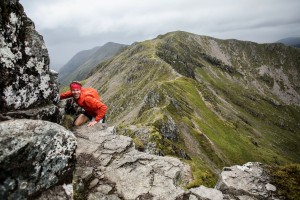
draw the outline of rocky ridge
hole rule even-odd
[[[193,179],[189,166],[176,158],[159,156],[137,151],[131,138],[116,134],[112,126],[103,131],[100,124],[89,128],[82,126],[75,130],[76,140],[73,133],[58,125],[47,121],[21,119],[23,120],[11,120],[0,123],[0,138],[1,150],[0,163],[1,168],[0,179],[0,199],[55,199],[67,200],[72,199],[123,199],[128,200],[137,199],[192,200],[247,199],[279,199],[275,197],[276,187],[270,183],[270,179],[264,165],[257,163],[248,163],[242,166],[225,167],[215,188],[209,188],[202,185],[188,190],[184,187]],[[75,166],[75,147],[77,161]],[[73,170],[76,171],[72,179]]]
[[[49,70],[49,59],[41,37],[34,29],[34,25],[26,16],[19,2],[3,0],[1,4],[1,30],[0,45],[1,66],[0,71],[4,81],[1,91],[1,120],[7,120],[0,123],[0,167],[0,191],[1,199],[24,199],[29,198],[36,199],[72,199],[71,185],[60,185],[70,181],[75,162],[74,158],[76,145],[74,134],[59,125],[44,121],[24,119],[20,120],[8,120],[19,117],[60,121],[61,117],[54,111],[58,109],[52,102],[57,96],[55,74]],[[96,130],[97,126],[89,129],[83,126],[77,130],[77,165],[73,182],[75,199],[91,199],[207,199],[272,199],[275,188],[269,181],[261,164],[254,163],[243,166],[235,166],[231,169],[225,168],[217,188],[197,187],[188,190],[183,187],[191,178],[188,167],[176,158],[156,156],[134,150],[133,140],[124,136],[116,135],[113,128],[102,131]],[[155,139],[167,138],[164,142],[173,140],[178,142],[181,138],[180,133],[190,127],[200,130],[205,124],[198,125],[192,114],[180,109],[186,108],[189,112],[194,110],[189,101],[182,101],[183,97],[175,99],[176,93],[172,96],[165,95],[171,87],[166,87],[167,83],[174,87],[188,85],[200,76],[191,69],[183,70],[179,67],[193,65],[198,62],[190,58],[186,61],[178,55],[172,52],[164,57],[161,53],[162,60],[148,60],[147,56],[136,55],[149,47],[137,44],[130,51],[125,53],[137,60],[133,68],[127,68],[114,63],[117,70],[113,73],[118,74],[109,85],[111,89],[123,79],[127,86],[146,83],[137,81],[140,77],[133,72],[143,71],[148,83],[155,74],[147,75],[143,69],[142,64],[146,63],[153,67],[159,65],[156,75],[167,79],[156,86],[162,86],[163,92],[159,87],[153,88],[151,84],[147,86],[153,91],[150,95],[139,88],[130,92],[132,96],[137,91],[139,100],[145,100],[146,104],[142,105],[128,101],[129,105],[143,109],[134,111],[145,118],[153,119],[151,112],[156,113],[155,120],[163,116],[157,123],[157,128],[154,133],[148,134]],[[225,59],[223,64],[219,61],[203,55],[206,61],[217,64],[217,70],[223,70],[213,72],[220,76],[223,71],[230,72],[236,71],[226,64],[226,56],[220,56]],[[207,132],[200,137],[215,149],[219,150],[216,142]],[[115,104],[111,109],[115,111],[128,109],[126,104]],[[179,119],[185,123],[177,124],[178,120],[175,116],[179,114],[188,115],[190,120]],[[117,72],[123,68],[129,70],[130,76],[124,78]],[[170,62],[169,55],[174,58],[177,66],[171,67],[165,63]],[[209,155],[213,159],[217,159],[215,155],[223,156],[218,150]],[[163,115],[157,110],[171,107],[171,110],[164,110]],[[164,70],[171,73],[172,77],[165,77]],[[254,140],[252,144],[256,147],[263,146]],[[197,94],[204,92],[198,84]],[[259,97],[255,96],[248,96],[253,101]],[[249,185],[249,190],[240,186],[241,181],[245,187]],[[79,134],[87,136],[89,140],[81,138]],[[175,109],[176,115],[167,115]],[[244,177],[243,181],[237,178],[237,173],[241,173],[238,177]],[[113,91],[110,95],[115,96],[119,91]],[[293,100],[297,100],[297,96],[290,95]],[[170,50],[171,46],[167,43],[165,47]],[[126,97],[127,93],[123,96],[116,96],[121,99]],[[103,87],[103,91],[110,91],[107,87]],[[148,124],[148,130],[153,130],[152,126]],[[275,100],[274,106],[281,106]],[[178,149],[167,148],[171,152]],[[298,76],[292,76],[296,81]],[[190,88],[183,88],[191,92]],[[224,134],[217,134],[219,138]],[[257,183],[262,184],[256,188]],[[201,116],[201,111],[196,113]],[[254,176],[248,176],[253,172]]]
[[[202,185],[188,190],[183,187],[192,179],[190,167],[176,158],[157,156],[135,150],[132,138],[116,134],[112,126],[105,130],[100,130],[100,125],[90,128],[83,126],[76,130],[78,145],[76,155],[78,160],[74,180],[73,178],[74,197],[79,199],[84,198],[91,200],[96,199],[139,199],[190,200],[194,200],[209,199],[213,200],[230,199],[276,199],[273,195],[277,188],[271,184],[267,173],[262,164],[258,163],[248,163],[242,166],[225,167],[215,188],[208,188]]]
[[[120,54],[109,62],[98,68],[96,72],[84,82],[86,87],[93,87],[99,90],[102,99],[109,107],[108,113],[110,124],[116,126],[118,133],[132,137],[139,149],[159,155],[170,155],[191,161],[193,168],[193,173],[199,175],[197,184],[204,183],[211,186],[215,184],[219,173],[224,166],[230,166],[236,163],[244,163],[251,161],[283,165],[290,163],[299,163],[300,115],[299,67],[300,59],[300,50],[280,44],[259,44],[252,42],[233,40],[223,40],[181,31],[177,31],[158,36],[153,39],[133,44]],[[206,173],[200,173],[204,168]]]

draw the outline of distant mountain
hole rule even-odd
[[[217,175],[223,167],[247,162],[259,161],[264,163],[277,165],[300,162],[300,67],[300,49],[289,47],[282,44],[263,44],[234,40],[223,40],[182,32],[172,32],[153,39],[133,44],[108,62],[97,67],[97,71],[84,82],[86,87],[92,86],[99,90],[102,101],[108,105],[107,120],[110,126],[114,124],[117,133],[127,135],[132,137],[136,147],[141,150],[156,154],[177,156],[189,163],[193,172],[195,181],[190,183],[190,187],[201,184],[212,186],[217,179]]]
[[[300,44],[295,44],[297,45],[292,45],[295,47],[300,48]]]
[[[59,70],[59,76],[58,80],[61,85],[61,86],[65,86],[69,84],[71,81],[76,80],[80,81],[95,67],[100,63],[114,56],[127,46],[128,45],[113,43],[114,42],[109,42],[102,46],[95,47],[89,50],[86,50],[79,52]]]
[[[97,51],[100,47],[100,46],[96,47],[95,47],[89,50],[80,51],[69,60],[59,71],[59,73],[60,77],[64,77],[71,73],[72,72],[85,62],[87,61],[89,57]]]
[[[284,44],[288,46],[292,46],[300,48],[300,37],[287,37],[289,38],[285,38],[277,41],[276,43],[280,43]]]

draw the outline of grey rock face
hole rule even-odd
[[[62,123],[64,111],[63,108],[59,108],[58,106],[54,105],[47,105],[49,106],[44,106],[42,107],[25,110],[20,110],[10,111],[2,115],[4,118],[5,119],[0,119],[0,121],[4,121],[8,119],[39,119],[54,122],[60,124]]]
[[[151,141],[151,135],[153,127],[149,126],[142,126],[130,125],[126,127],[122,127],[122,129],[117,129],[117,134],[122,135],[133,135],[140,140],[142,144],[141,143],[138,147],[137,144],[135,147],[140,151],[146,152],[152,154],[158,155],[159,154],[159,150],[158,150],[155,142]]]
[[[215,188],[218,189],[229,196],[239,197],[241,199],[272,199],[273,194],[276,190],[276,187],[269,183],[269,177],[264,168],[262,164],[257,162],[253,163],[249,162],[241,166],[236,165],[231,167],[224,168],[222,172],[219,180]]]
[[[97,193],[90,194],[87,199],[90,200],[121,200],[118,196],[114,195],[103,195],[103,194],[99,192],[95,192]]]
[[[52,101],[57,99],[58,93],[57,78],[58,74],[49,70],[49,58],[47,49],[43,40],[42,36],[37,33],[35,29],[34,24],[26,15],[21,4],[17,1],[5,1],[0,4],[4,12],[1,12],[0,31],[0,82],[1,86],[0,91],[1,96],[0,101],[1,108],[0,113],[4,114],[8,112],[17,110],[38,108],[47,105],[53,105]]]
[[[88,191],[89,200],[97,197],[105,198],[103,192],[99,197],[99,192],[104,190],[98,186],[105,185],[109,189],[109,195],[113,194],[122,199],[175,199],[185,194],[185,191],[178,185],[188,181],[189,168],[177,159],[170,157],[163,157],[140,152],[135,149],[131,138],[120,135],[115,135],[112,127],[101,131],[98,124],[94,127],[89,127],[83,126],[76,130],[78,133],[89,137],[89,140],[78,138],[78,148],[76,152],[79,161],[78,166],[82,168],[91,166],[95,169],[92,180],[98,179],[97,185],[93,185],[94,190]],[[86,183],[84,188],[88,188],[91,183]],[[92,159],[86,155],[92,156]],[[82,176],[82,181],[77,182],[84,182]]]
[[[223,200],[223,196],[222,192],[216,189],[210,188],[208,188],[204,186],[200,186],[200,187],[190,189],[191,193],[195,196],[196,196],[201,199],[218,200]]]
[[[178,137],[178,130],[177,126],[174,121],[170,116],[168,116],[159,122],[158,127],[160,131],[164,137],[173,141],[177,141]]]
[[[43,192],[40,196],[35,199],[37,200],[69,200],[73,199],[73,194],[71,189],[70,189],[72,185],[64,185],[66,184],[62,185],[56,186],[50,189],[45,192]]]
[[[60,183],[71,181],[75,163],[75,151],[77,143],[73,133],[59,125],[54,123],[38,120],[23,120],[13,120],[2,122],[0,122],[0,199],[20,199],[34,196],[51,187]]]

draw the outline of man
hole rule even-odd
[[[79,115],[74,122],[74,126],[79,126],[85,123],[89,120],[91,120],[90,121],[87,126],[93,126],[97,123],[100,122],[104,124],[105,122],[105,116],[107,108],[107,106],[100,101],[100,98],[97,91],[93,88],[82,88],[82,86],[79,82],[75,81],[73,81],[70,85],[70,90],[64,93],[60,94],[60,100],[68,98],[73,97],[78,106],[82,107],[85,111],[84,113]]]

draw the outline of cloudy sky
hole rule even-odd
[[[37,31],[43,36],[50,55],[51,68],[57,69],[62,66],[78,52],[82,50],[90,49],[96,46],[101,46],[108,42],[113,42],[127,44],[154,38],[158,35],[173,31],[181,30],[201,35],[206,35],[221,39],[235,39],[252,41],[260,43],[270,43],[286,37],[300,37],[300,0],[294,0],[178,0],[20,0],[28,17],[34,21]]]

